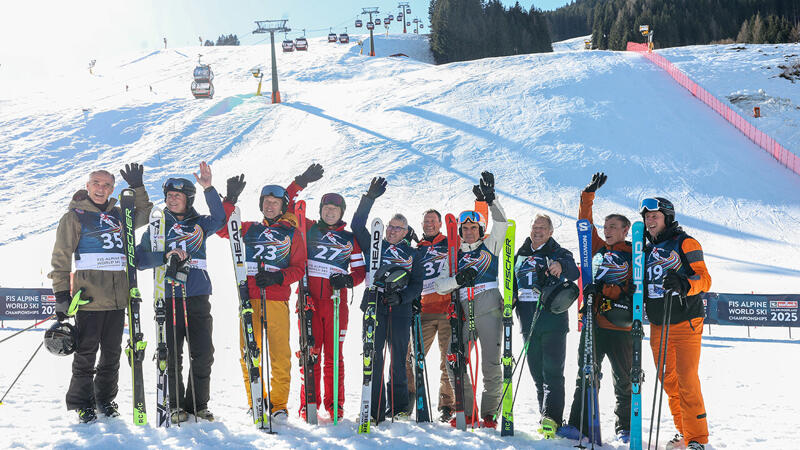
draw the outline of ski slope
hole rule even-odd
[[[471,187],[483,169],[496,175],[499,200],[518,225],[517,242],[522,243],[536,212],[553,216],[556,240],[576,253],[575,226],[579,193],[597,170],[610,175],[595,204],[597,217],[616,211],[635,219],[640,198],[659,194],[675,202],[680,223],[703,245],[715,292],[792,293],[800,280],[797,236],[800,231],[800,181],[640,56],[621,52],[571,50],[575,45],[556,46],[556,53],[496,58],[433,66],[424,36],[376,36],[376,59],[361,55],[356,35],[348,46],[311,39],[308,53],[277,54],[282,104],[270,105],[268,96],[256,97],[251,68],[267,70],[262,90],[270,92],[268,46],[175,48],[125,56],[116,61],[98,61],[94,75],[78,71],[43,83],[20,67],[3,68],[0,81],[0,150],[0,286],[45,287],[56,223],[90,170],[103,167],[115,172],[127,162],[142,162],[150,198],[162,203],[161,182],[168,176],[190,176],[202,159],[211,163],[216,187],[224,192],[225,178],[244,172],[248,184],[239,200],[245,221],[259,219],[256,204],[262,184],[287,184],[313,161],[323,164],[326,176],[303,192],[313,218],[322,193],[338,190],[348,199],[348,220],[373,175],[387,176],[390,187],[372,211],[385,219],[400,210],[416,228],[428,207],[455,213],[472,205]],[[460,446],[464,448],[570,448],[575,442],[540,440],[534,387],[526,371],[515,408],[516,437],[500,439],[498,431],[458,432],[443,424],[396,423],[379,426],[371,436],[355,435],[360,373],[360,313],[354,304],[343,352],[346,362],[345,418],[337,428],[323,419],[321,427],[308,426],[297,417],[300,384],[297,362],[293,362],[289,423],[275,436],[264,436],[248,424],[238,358],[236,298],[227,241],[212,237],[208,242],[216,348],[210,408],[219,420],[165,431],[130,424],[130,375],[122,361],[119,397],[122,419],[77,426],[74,413],[65,411],[63,397],[69,382],[71,359],[39,354],[0,409],[0,428],[8,447],[210,447],[347,448]],[[715,327],[704,343],[700,373],[709,417],[711,448],[792,448],[794,419],[800,414],[794,391],[798,344],[785,338],[786,330],[758,329],[752,341],[741,328]],[[714,47],[696,47],[682,56],[710,92],[757,88],[747,70],[718,71]],[[41,340],[41,333],[29,332],[1,345],[3,391]],[[198,52],[214,71],[216,94],[213,100],[194,100],[188,90]],[[604,437],[613,437],[613,394],[609,365],[600,397]],[[573,317],[565,373],[568,409],[576,371],[577,334]],[[644,423],[647,431],[655,369],[645,352]],[[436,407],[438,351],[433,348],[428,356],[433,403]],[[147,362],[148,411],[154,414],[155,369]],[[152,306],[143,302],[144,334],[153,342]],[[662,416],[662,442],[674,432],[667,410]],[[148,273],[139,274],[144,299],[153,293]],[[796,134],[783,144],[792,150],[800,147]],[[515,353],[522,347],[518,334],[514,334]],[[292,347],[297,350],[297,330],[292,330]],[[605,448],[625,448],[613,440]],[[8,89],[7,80],[22,80]]]

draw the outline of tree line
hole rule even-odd
[[[518,3],[507,9],[497,0],[431,0],[429,8],[430,32],[430,47],[437,64],[478,59],[488,57],[545,52],[552,52],[551,39],[542,11],[532,8],[526,12]]]
[[[794,0],[576,0],[566,6],[544,13],[552,36],[555,41],[591,34],[593,47],[600,49],[624,50],[628,41],[645,42],[638,30],[639,25],[647,24],[655,31],[654,40],[656,48],[690,45],[737,42],[746,43],[783,43],[800,41],[800,1]]]
[[[235,34],[228,35],[222,35],[218,37],[216,43],[210,40],[205,40],[204,46],[211,46],[218,45],[216,46],[227,45],[231,45],[236,46],[240,45],[240,42]]]

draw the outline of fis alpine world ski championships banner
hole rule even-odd
[[[703,297],[706,304],[706,323],[725,325],[792,327],[800,327],[800,295],[770,295],[746,294],[704,293]]]
[[[45,319],[55,313],[55,297],[51,289],[45,288],[0,288],[0,320],[38,320]]]

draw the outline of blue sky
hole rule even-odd
[[[0,20],[0,38],[4,44],[0,49],[0,71],[4,66],[25,64],[36,70],[50,70],[55,65],[78,65],[84,68],[88,59],[100,59],[110,55],[152,50],[163,47],[163,38],[167,37],[169,46],[198,45],[198,37],[214,40],[221,34],[236,33],[244,45],[255,43],[265,37],[251,34],[255,27],[254,20],[286,18],[289,26],[294,30],[290,37],[295,37],[305,27],[309,36],[327,34],[330,26],[337,32],[343,32],[346,25],[351,33],[355,31],[353,24],[363,5],[380,7],[381,16],[398,13],[397,1],[381,0],[302,1],[210,0],[42,0],[37,1],[16,1],[4,4]],[[524,0],[519,2],[526,10],[533,4],[542,9],[553,9],[566,4],[569,0]],[[428,0],[408,0],[412,11],[411,17],[418,17],[427,25]],[[399,23],[395,21],[390,32],[399,32]],[[501,0],[504,4],[513,5],[510,0]],[[12,41],[17,45],[6,45]]]

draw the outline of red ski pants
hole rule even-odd
[[[323,361],[324,381],[325,388],[324,395],[324,404],[327,411],[332,414],[333,408],[333,372],[334,364],[333,359],[334,341],[334,308],[332,299],[319,300],[309,297],[311,304],[315,306],[312,319],[312,327],[315,346],[314,351],[318,355],[317,362],[314,366],[314,377],[317,405],[320,406],[323,396],[320,387],[320,361]],[[346,299],[342,298],[339,305],[339,365],[338,396],[339,410],[342,410],[344,403],[344,361],[342,352],[348,324],[348,315],[349,311]],[[305,385],[301,360],[301,411],[305,406]],[[298,322],[301,328],[303,323]]]

